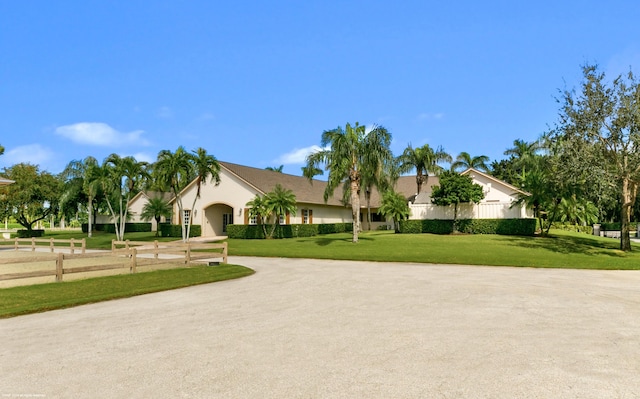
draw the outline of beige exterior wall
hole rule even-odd
[[[201,187],[201,196],[193,206],[197,188],[195,184],[188,187],[182,194],[183,209],[191,211],[192,223],[202,226],[202,236],[216,236],[225,235],[224,224],[232,220],[233,224],[245,224],[246,203],[254,198],[258,191],[236,176],[223,169],[222,168],[220,176],[221,183],[217,186],[209,182]],[[290,215],[289,224],[302,224],[302,209],[308,209],[312,211],[312,224],[333,223],[346,223],[351,222],[351,209],[347,207],[338,207],[319,204],[307,204],[303,203],[297,205],[296,215]],[[174,206],[174,218],[173,223],[179,223],[177,202]]]
[[[527,209],[524,205],[512,206],[518,197],[518,193],[513,187],[491,179],[481,174],[472,171],[468,174],[473,180],[473,182],[482,186],[485,197],[479,204],[461,204],[458,208],[458,219],[499,219],[522,218],[529,218],[533,217],[533,213],[531,209]],[[454,215],[454,207],[437,206],[430,203],[425,204],[409,204],[411,213],[409,219],[415,220],[426,219],[453,219]]]
[[[129,211],[130,217],[127,222],[134,223],[151,223],[151,227],[152,231],[157,231],[158,226],[154,218],[148,221],[143,220],[140,215],[143,211],[144,206],[148,203],[148,198],[145,194],[141,194],[134,198],[134,200],[129,203]],[[167,218],[161,217],[161,223],[165,222]]]
[[[224,215],[232,215],[234,224],[244,224],[244,210],[246,203],[253,199],[258,192],[243,181],[224,169],[220,170],[220,185],[209,182],[201,186],[201,197],[192,206],[196,197],[197,186],[193,184],[183,191],[182,196],[183,210],[191,210],[192,224],[201,225],[203,236],[223,235]],[[174,209],[174,218],[173,223],[179,224],[177,200]]]
[[[517,206],[513,207],[508,203],[482,203],[478,204],[460,204],[458,208],[458,219],[508,219],[529,218],[533,217],[532,212],[523,206]],[[413,220],[430,219],[453,219],[454,215],[454,206],[439,206],[431,204],[410,204],[410,214],[409,219]]]
[[[307,209],[312,210],[312,224],[341,223],[347,223],[352,222],[351,209],[346,207],[338,207],[319,204],[298,204],[296,215],[290,215],[290,224],[303,224],[302,215],[302,209]]]
[[[495,181],[490,179],[485,176],[475,173],[473,171],[468,174],[473,180],[473,182],[482,186],[485,197],[480,203],[498,203],[509,204],[517,199],[517,191],[504,184]]]

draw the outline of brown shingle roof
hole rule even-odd
[[[281,184],[283,188],[293,191],[296,196],[298,202],[302,203],[317,204],[325,204],[323,197],[327,182],[314,179],[312,184],[307,178],[278,172],[219,161],[221,166],[264,194],[272,191],[276,184]],[[401,176],[398,181],[395,188],[396,191],[403,194],[408,199],[412,199],[416,193],[416,185],[415,176]],[[342,187],[338,187],[335,191],[334,196],[328,199],[327,204],[337,206],[345,206],[341,201],[343,193]],[[381,202],[381,194],[374,188],[371,198],[371,206],[375,208],[379,207]],[[434,176],[429,176],[427,181],[423,185],[423,191],[434,184],[438,184],[438,178]],[[361,206],[366,207],[364,193],[361,193]]]
[[[325,204],[323,197],[327,182],[313,179],[312,184],[307,178],[278,172],[219,161],[221,166],[261,192],[265,194],[273,190],[278,183],[285,189],[291,190],[296,196],[297,201],[301,203],[318,204]],[[328,205],[343,206],[340,200],[342,197],[342,190],[340,188],[335,191],[334,196],[329,198],[327,202]]]

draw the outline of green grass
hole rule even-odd
[[[299,238],[276,240],[247,240],[229,239],[229,255],[280,257],[409,262],[455,264],[587,269],[615,269],[636,270],[640,269],[640,246],[633,244],[635,252],[625,253],[619,250],[619,240],[590,236],[585,234],[556,231],[549,237],[530,237],[487,235],[467,235],[397,234],[392,232],[379,231],[362,233],[357,244],[351,243],[351,234],[336,234],[306,238]]]
[[[68,282],[54,283],[0,289],[0,318],[5,318],[20,315],[70,307],[91,303],[133,296],[243,277],[255,273],[251,269],[241,266],[224,264],[215,267],[205,266],[182,268],[96,278]]]

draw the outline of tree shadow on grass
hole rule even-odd
[[[339,242],[352,243],[352,237],[317,237],[314,241],[315,244],[319,246],[327,246]],[[373,241],[376,239],[372,237],[363,236],[359,236],[359,241]]]
[[[552,235],[541,237],[512,237],[511,244],[526,248],[546,250],[563,254],[577,254],[593,256],[598,256],[602,255],[623,258],[625,257],[625,253],[619,250],[619,242],[613,240],[609,242],[586,237],[564,236],[558,236]]]

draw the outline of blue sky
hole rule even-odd
[[[392,151],[398,156],[408,144],[440,146],[454,156],[463,151],[500,160],[515,139],[536,140],[557,118],[557,90],[579,85],[581,64],[596,63],[610,76],[633,70],[640,74],[640,35],[637,29],[638,1],[463,1],[441,2],[415,1],[249,1],[48,1],[0,2],[0,110],[0,142],[5,148],[0,168],[20,162],[32,162],[53,173],[60,172],[69,161],[91,155],[101,160],[111,153],[135,156],[138,160],[153,161],[160,150],[203,147],[221,160],[262,168],[283,164],[286,173],[299,174],[307,152],[319,144],[322,131],[352,123],[384,125],[393,135]]]

